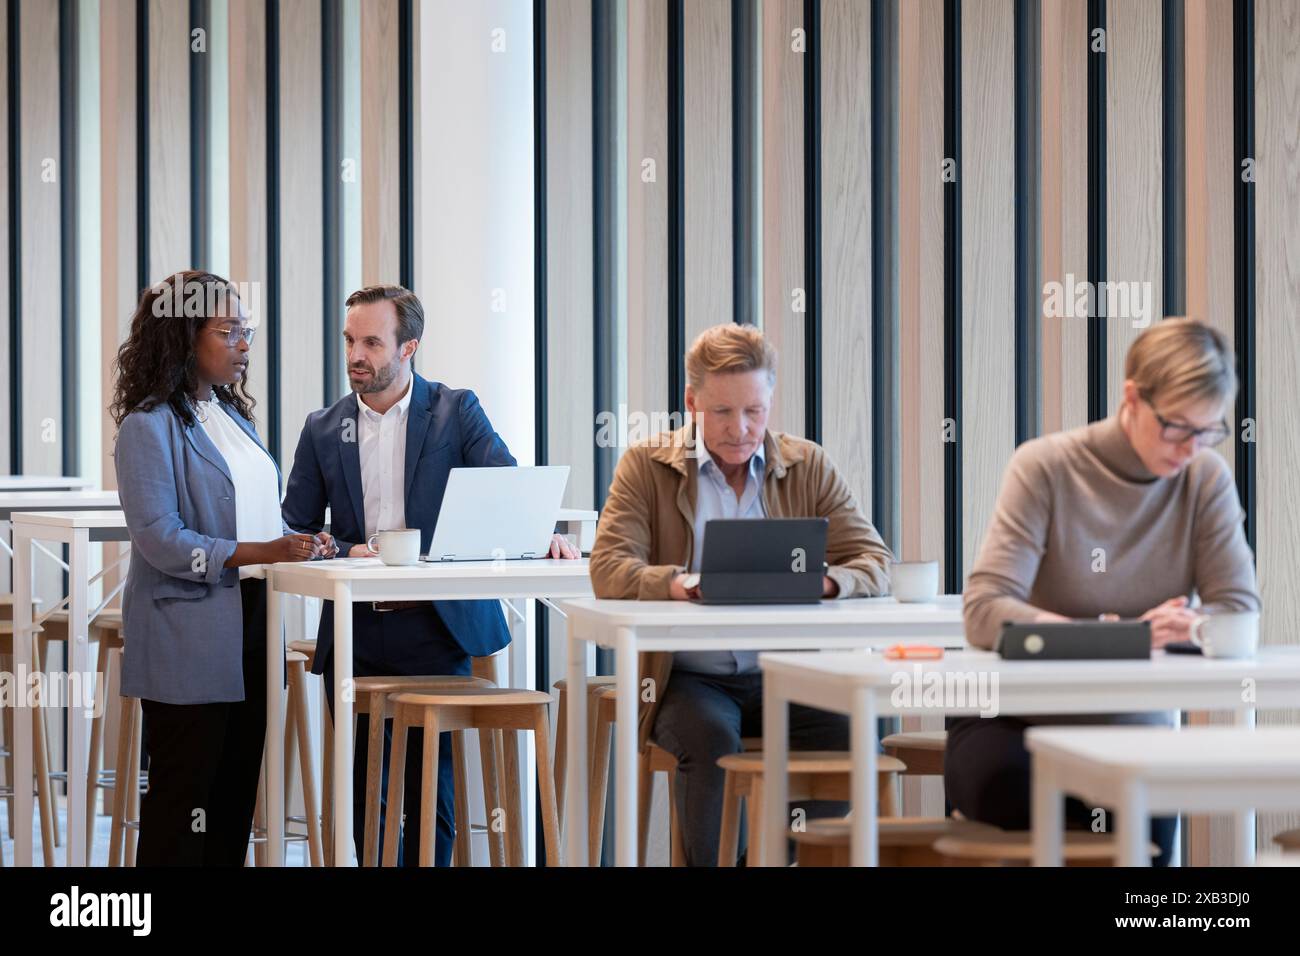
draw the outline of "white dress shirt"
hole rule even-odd
[[[259,542],[277,539],[284,533],[278,490],[278,474],[273,460],[221,407],[217,400],[194,403],[200,425],[224,459],[235,488],[236,540],[242,542]],[[239,569],[241,578],[253,576],[258,570],[257,566],[244,566]]]
[[[357,395],[360,412],[358,426],[359,453],[362,484],[366,539],[382,530],[405,529],[404,482],[408,413],[415,375],[411,375],[404,396],[382,415],[367,406],[361,395]]]

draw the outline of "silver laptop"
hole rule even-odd
[[[542,558],[547,556],[570,470],[569,466],[536,466],[532,467],[491,467],[455,468],[451,470],[429,551],[424,560],[431,562]]]

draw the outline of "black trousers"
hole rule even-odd
[[[961,717],[946,720],[948,735],[944,764],[944,783],[949,803],[969,819],[1011,830],[1027,830],[1031,821],[1031,761],[1023,739],[1026,722],[1013,717]],[[1152,863],[1157,866],[1167,866],[1171,860],[1176,828],[1176,817],[1153,817],[1151,821],[1151,840],[1161,851]],[[1095,811],[1076,798],[1066,798],[1065,819],[1068,827],[1092,829]],[[1113,815],[1108,809],[1107,831],[1114,831]]]
[[[266,582],[247,578],[240,583],[243,606],[243,672],[246,698],[240,702],[178,705],[142,699],[144,748],[149,760],[149,787],[142,800],[137,866],[242,866],[245,860],[255,808],[266,730],[265,656],[266,652]]]

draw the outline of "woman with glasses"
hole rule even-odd
[[[255,433],[246,382],[253,329],[233,285],[209,272],[186,271],[144,291],[116,360],[117,379],[111,412],[119,428],[114,455],[120,498],[132,544],[132,558],[123,597],[124,640],[122,695],[142,700],[145,747],[149,760],[149,788],[142,802],[138,865],[241,865],[249,842],[265,736],[266,597],[256,566],[273,562],[306,560],[331,548],[328,535],[291,534],[280,518],[278,467]]]
[[[1243,535],[1243,512],[1228,464],[1212,447],[1229,437],[1227,418],[1238,388],[1232,351],[1221,333],[1199,321],[1169,318],[1140,334],[1127,353],[1122,400],[1114,415],[1084,427],[1031,440],[1018,447],[1008,465],[996,507],[963,593],[966,635],[972,645],[991,650],[1005,622],[1029,623],[1102,618],[1148,620],[1154,647],[1189,638],[1191,625],[1200,615],[1259,609],[1252,554]],[[1030,761],[1022,740],[1025,726],[1038,723],[1169,723],[1169,713],[1074,716],[970,718],[950,719],[944,778],[949,802],[969,818],[1017,831],[1029,827]],[[1156,864],[1167,864],[1172,849],[1175,819],[1154,819],[1151,837],[1161,850]],[[1095,814],[1077,801],[1070,801],[1066,819],[1092,827]]]

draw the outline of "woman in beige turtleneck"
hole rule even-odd
[[[1252,556],[1242,529],[1243,513],[1224,458],[1208,448],[1229,435],[1226,419],[1238,388],[1231,349],[1221,333],[1198,321],[1170,318],[1145,331],[1129,348],[1121,406],[1112,417],[1074,430],[1033,439],[1018,448],[1008,466],[994,514],[963,594],[966,635],[973,645],[991,649],[1004,622],[1036,622],[1116,616],[1150,621],[1154,646],[1188,638],[1191,623],[1202,614],[1259,608]],[[1010,829],[1026,829],[1029,823],[1029,759],[1022,742],[1024,725],[1049,718],[950,719],[944,778],[950,803],[968,817]],[[1168,861],[1174,834],[1173,818],[1153,820],[1152,837],[1162,850],[1158,863]],[[1147,722],[1161,715],[1112,715],[1097,722]],[[1090,824],[1090,812],[1071,800],[1072,819]]]

